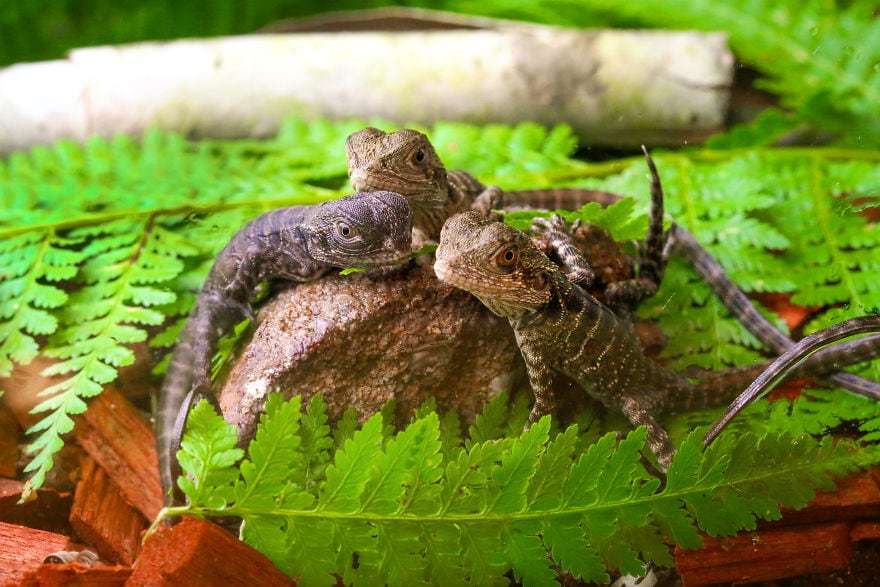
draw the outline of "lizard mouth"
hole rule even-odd
[[[434,264],[434,271],[436,276],[440,281],[466,291],[470,291],[465,280],[453,271],[444,261],[436,260]]]

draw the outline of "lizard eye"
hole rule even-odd
[[[341,222],[337,224],[337,230],[340,235],[347,238],[354,236],[356,232],[354,228],[345,223]]]
[[[514,266],[518,258],[518,252],[515,247],[504,247],[496,254],[495,261],[499,267],[510,268]]]
[[[422,149],[418,149],[415,155],[415,159],[416,161],[421,163],[425,158],[425,153]]]

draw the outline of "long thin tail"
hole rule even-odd
[[[692,376],[694,383],[692,392],[681,397],[671,398],[667,411],[674,413],[689,410],[721,406],[729,403],[774,364],[770,361],[753,365],[726,369],[718,371],[704,371]],[[803,357],[803,360],[789,369],[786,374],[792,377],[820,377],[840,368],[880,358],[880,334],[828,346]]]
[[[642,248],[639,270],[641,277],[647,277],[659,285],[662,281],[665,268],[665,260],[664,251],[666,247],[666,235],[663,230],[664,210],[664,196],[661,181],[655,164],[646,147],[643,144],[642,148],[651,176],[651,202],[649,227]]]
[[[211,392],[210,365],[220,337],[244,318],[244,314],[236,307],[221,304],[209,294],[199,295],[196,307],[188,319],[176,345],[161,389],[155,423],[155,429],[160,471],[160,478],[167,505],[173,505],[182,499],[175,482],[179,472],[176,454],[191,403],[203,397],[213,399]]]
[[[830,347],[840,340],[856,335],[873,332],[880,332],[880,315],[875,316],[867,316],[851,319],[808,336],[801,340],[775,360],[764,372],[759,375],[745,391],[734,400],[723,417],[711,428],[704,441],[706,445],[712,442],[737,414],[761,395],[769,391],[797,367],[817,352]]]
[[[675,226],[672,235],[674,249],[690,261],[697,271],[730,312],[743,324],[746,329],[775,352],[781,354],[793,347],[795,343],[758,312],[752,303],[738,287],[730,280],[717,260],[703,248],[692,234],[680,226]],[[848,373],[836,372],[828,375],[827,379],[836,385],[862,395],[880,399],[880,384]]]
[[[589,202],[596,202],[604,206],[608,206],[620,200],[621,195],[604,191],[579,188],[549,188],[547,189],[538,189],[511,191],[504,192],[503,201],[504,208],[517,207],[551,210],[576,210]]]

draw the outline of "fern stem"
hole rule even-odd
[[[462,524],[507,523],[541,520],[590,514],[649,504],[659,501],[674,500],[684,501],[686,497],[716,490],[720,487],[734,488],[740,485],[752,486],[762,481],[778,478],[794,478],[797,474],[811,471],[815,469],[845,471],[875,463],[880,457],[880,452],[864,446],[859,454],[844,453],[835,458],[824,460],[819,464],[802,462],[790,467],[779,467],[764,471],[759,475],[746,476],[723,482],[717,486],[695,485],[679,491],[657,493],[640,497],[621,499],[577,507],[561,507],[553,510],[500,513],[481,512],[465,514],[451,514],[417,515],[405,513],[389,514],[380,514],[364,512],[343,513],[317,509],[301,510],[272,506],[263,508],[257,507],[238,507],[234,505],[226,508],[214,509],[198,506],[184,506],[168,509],[167,516],[191,515],[204,516],[233,516],[238,517],[261,516],[280,516],[292,518],[322,519],[344,521],[361,521],[377,523],[406,523],[411,524],[456,523]]]

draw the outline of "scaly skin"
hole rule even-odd
[[[367,128],[348,136],[346,147],[351,184],[358,190],[392,190],[409,198],[413,210],[414,240],[436,241],[444,222],[453,214],[472,209],[488,214],[492,209],[504,206],[518,206],[553,209],[578,207],[587,201],[596,201],[607,205],[620,198],[607,192],[578,189],[542,189],[508,192],[502,192],[498,187],[487,187],[465,171],[447,171],[429,140],[423,133],[409,129],[387,133],[374,128]]]
[[[622,412],[633,425],[646,425],[649,445],[663,467],[667,467],[674,450],[666,432],[655,419],[660,414],[724,403],[743,386],[744,370],[732,370],[729,380],[714,379],[712,388],[692,383],[677,373],[658,364],[644,354],[630,324],[569,280],[564,271],[547,257],[528,236],[502,223],[489,221],[475,211],[458,214],[447,221],[442,230],[434,268],[438,279],[472,293],[493,312],[509,319],[526,366],[535,401],[530,417],[531,422],[554,409],[552,382],[554,374],[563,374],[575,382],[588,394],[608,407]]]
[[[283,208],[261,215],[239,231],[217,257],[176,346],[161,390],[156,428],[161,480],[166,497],[173,502],[173,490],[176,473],[176,453],[189,406],[200,397],[211,398],[210,364],[220,338],[236,324],[252,315],[251,304],[257,285],[266,280],[301,282],[315,280],[333,267],[378,267],[399,264],[407,258],[411,250],[412,216],[408,201],[397,193],[379,191],[357,194],[315,206]]]
[[[745,391],[736,398],[722,417],[707,434],[704,444],[709,445],[727,425],[748,405],[764,394],[770,391],[789,374],[805,361],[824,349],[827,353],[829,348],[839,341],[860,334],[880,332],[880,315],[860,317],[848,320],[812,334],[799,341],[774,361],[755,379]],[[880,346],[875,340],[874,347]]]
[[[357,190],[386,189],[404,195],[410,200],[414,215],[414,242],[435,241],[445,220],[453,214],[473,208],[485,214],[491,209],[509,206],[549,209],[576,209],[589,201],[609,205],[619,200],[620,196],[608,192],[579,189],[546,189],[505,192],[493,187],[488,188],[465,171],[447,171],[427,137],[418,131],[406,129],[387,133],[371,127],[350,135],[346,145],[351,182]],[[689,260],[727,308],[747,329],[774,352],[782,353],[795,343],[760,314],[748,298],[726,275],[718,262],[681,226],[673,226],[668,244]],[[662,278],[666,252],[662,237],[662,205],[652,207],[651,230],[644,243],[637,278],[612,284],[604,295],[616,312],[626,314],[641,301],[656,292]],[[848,373],[838,372],[827,376],[832,383],[856,393],[880,399],[880,384]],[[648,163],[652,176],[651,191],[654,202],[662,192],[656,169],[648,156]],[[872,344],[867,340],[848,344],[855,357]],[[580,281],[589,281],[589,265],[585,264]]]

